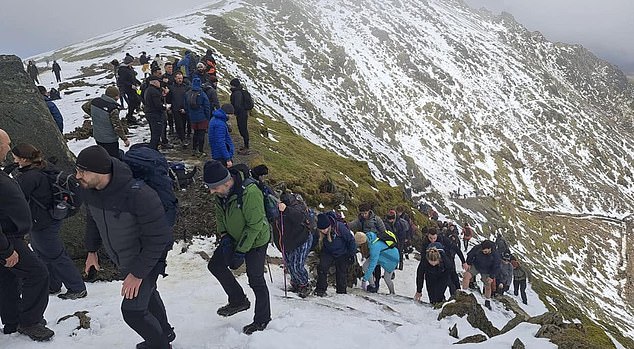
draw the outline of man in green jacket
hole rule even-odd
[[[264,274],[264,267],[267,248],[270,240],[270,231],[266,217],[264,207],[263,195],[253,179],[246,178],[245,174],[235,170],[228,171],[221,162],[214,160],[206,162],[204,168],[204,181],[212,194],[216,194],[215,211],[217,231],[221,238],[219,246],[214,252],[208,264],[208,269],[219,281],[228,296],[228,304],[218,309],[217,313],[222,316],[230,316],[250,308],[250,303],[243,290],[229,269],[236,270],[245,262],[248,281],[256,297],[255,312],[253,322],[243,328],[243,332],[247,334],[264,330],[271,319],[269,293]]]

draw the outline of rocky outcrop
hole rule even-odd
[[[476,334],[476,335],[469,336],[455,343],[455,344],[459,344],[478,343],[483,342],[487,340],[487,337],[484,335],[480,334]]]
[[[444,306],[438,317],[438,321],[449,316],[454,315],[461,317],[467,316],[467,321],[475,328],[479,329],[490,337],[500,334],[500,330],[494,327],[487,317],[484,311],[477,301],[474,295],[461,291],[457,291],[455,297],[455,302],[449,303]]]

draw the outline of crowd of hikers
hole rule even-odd
[[[404,205],[388,209],[379,217],[371,203],[362,203],[357,207],[358,215],[348,222],[341,212],[333,210],[320,212],[308,207],[302,195],[286,191],[278,194],[265,182],[269,171],[266,165],[252,167],[233,163],[233,146],[228,128],[228,117],[234,114],[248,153],[247,117],[253,101],[242,92],[240,80],[232,78],[230,102],[220,105],[215,89],[218,81],[212,51],[199,59],[189,50],[178,62],[167,62],[157,55],[151,64],[144,51],[139,60],[146,76],[145,87],[136,79],[132,63],[136,60],[128,54],[117,68],[117,86],[108,86],[102,96],[85,103],[82,107],[92,118],[95,144],[80,151],[72,170],[61,170],[39,149],[27,143],[12,145],[10,135],[0,128],[0,158],[3,162],[10,152],[14,161],[0,171],[0,291],[0,316],[5,334],[19,332],[37,341],[49,340],[55,334],[46,325],[44,314],[51,293],[65,300],[76,300],[89,296],[84,281],[67,253],[59,233],[64,220],[80,212],[86,217],[85,246],[87,253],[84,274],[100,271],[100,249],[119,268],[122,280],[122,318],[143,340],[136,348],[170,348],[177,335],[155,284],[159,276],[165,276],[167,255],[173,244],[173,229],[178,213],[178,202],[173,189],[181,180],[159,149],[167,149],[162,141],[172,122],[181,143],[187,145],[186,134],[193,130],[193,150],[198,155],[203,152],[204,134],[208,134],[211,156],[204,163],[202,179],[213,199],[216,222],[217,246],[208,263],[208,270],[219,281],[229,301],[217,310],[218,315],[226,317],[251,308],[251,302],[232,272],[244,265],[249,285],[255,296],[253,322],[243,327],[245,335],[264,330],[271,320],[269,289],[264,276],[267,251],[270,242],[281,251],[285,271],[290,277],[287,289],[302,298],[327,296],[329,272],[334,264],[335,293],[348,293],[349,277],[356,264],[362,271],[355,276],[364,292],[377,293],[383,278],[389,294],[396,294],[393,278],[416,248],[420,254],[413,299],[421,302],[424,285],[430,303],[442,303],[459,289],[478,288],[475,281],[479,274],[484,288],[485,306],[491,310],[490,297],[508,292],[511,284],[525,305],[528,272],[511,253],[501,233],[495,239],[474,243],[475,229],[468,224],[460,227],[454,222],[441,220],[438,213],[428,205],[418,209],[427,215],[431,223],[419,229]],[[151,134],[150,142],[131,145],[126,133],[126,126],[137,122],[134,113],[142,99]],[[313,281],[305,265],[311,251],[317,252],[319,260]],[[123,121],[119,116],[125,99],[129,110]],[[455,258],[460,260],[463,274],[461,283]],[[120,140],[129,149],[125,152],[118,148]],[[24,242],[28,234],[31,248]]]

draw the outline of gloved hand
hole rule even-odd
[[[235,270],[237,269],[244,263],[245,259],[245,255],[244,253],[234,252],[231,261],[228,265],[230,269]]]
[[[377,293],[378,290],[377,289],[374,285],[369,285],[366,287],[366,291],[370,293]]]

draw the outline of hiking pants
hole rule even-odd
[[[126,94],[125,99],[128,104],[128,108],[126,116],[126,119],[128,122],[136,120],[133,114],[140,104],[140,100],[139,97],[134,90],[130,89],[126,89],[124,94]]]
[[[165,144],[163,145],[169,144],[169,141],[167,137],[167,113],[165,112],[163,112],[161,116],[162,122],[161,142],[161,144]]]
[[[307,257],[310,252],[313,241],[313,235],[309,233],[307,241],[290,252],[286,252],[285,257],[285,261],[286,267],[290,274],[291,280],[291,284],[299,286],[307,286],[309,281],[309,276],[305,266],[305,262]]]
[[[31,245],[38,258],[46,265],[49,275],[49,290],[54,291],[60,290],[63,283],[69,292],[76,293],[86,289],[85,285],[79,271],[65,250],[64,245],[59,235],[59,231],[61,226],[62,221],[53,220],[50,226],[41,230],[33,230],[30,235],[31,237]]]
[[[525,304],[527,303],[526,288],[527,284],[526,279],[522,279],[524,280],[513,280],[514,291],[514,295],[517,296],[518,294],[518,289],[519,289],[523,303]]]
[[[147,118],[151,134],[149,145],[151,149],[157,150],[161,136],[163,132],[163,118],[161,114],[146,114],[146,118]]]
[[[124,102],[127,103],[129,103],[127,97],[127,95],[123,88],[124,87],[122,87],[118,85],[119,86],[117,86],[120,92],[120,98],[119,102],[122,108],[125,108]]]
[[[132,299],[123,299],[121,306],[121,311],[125,322],[138,334],[144,339],[149,348],[166,349],[170,348],[167,336],[171,329],[171,326],[168,321],[165,307],[156,287],[156,283],[159,273],[164,275],[166,265],[164,260],[159,260],[156,265],[144,279],[140,287],[137,297]]]
[[[245,115],[237,115],[236,118],[239,131],[240,134],[243,139],[244,144],[244,148],[249,148],[249,134],[247,125],[249,124],[247,123],[248,117],[248,112],[246,112]]]
[[[193,131],[195,132],[194,133],[192,146],[194,151],[196,151],[203,152],[205,141],[205,137],[207,134],[207,130],[203,130],[197,129]]]
[[[167,119],[166,128],[169,128],[169,133],[172,134],[174,133],[174,116],[175,112],[171,110],[169,110],[165,113],[167,113]]]
[[[6,268],[3,260],[0,266],[0,316],[4,325],[17,324],[24,326],[31,326],[41,321],[48,304],[49,296],[49,281],[46,267],[29,248],[23,238],[7,238],[19,256],[19,262],[12,268]]]
[[[426,288],[428,293],[429,301],[433,304],[443,302],[445,301],[445,292],[447,288],[447,284],[451,282],[445,278],[426,280],[425,285],[426,283]]]
[[[385,271],[383,278],[389,290],[390,294],[394,294],[395,293],[394,284],[392,280],[392,276],[394,272],[395,271],[389,272]],[[365,260],[363,266],[362,264],[362,269],[364,273],[366,272],[369,266],[370,260],[369,258]],[[380,278],[380,273],[378,280],[375,276],[373,272],[372,279],[370,280],[370,284],[374,284],[375,285],[379,284]],[[377,264],[377,266],[380,271],[380,268]],[[377,286],[377,290],[378,292],[378,288]]]
[[[118,142],[108,143],[96,142],[99,146],[103,147],[107,151],[109,155],[118,159],[120,159],[119,144]]]
[[[173,119],[174,125],[178,139],[182,142],[186,141],[185,140],[185,127],[187,120],[187,114],[183,113],[179,111],[174,111],[173,114]]]
[[[381,270],[381,266],[377,264],[373,272],[374,284],[374,285],[378,292],[378,290],[380,285],[380,281],[382,274]]]
[[[348,256],[341,256],[336,258],[326,252],[322,251],[318,267],[318,275],[317,279],[316,290],[321,291],[325,291],[327,288],[327,278],[330,267],[335,262],[336,272],[336,292],[344,294],[346,293],[347,284]]]
[[[61,78],[60,73],[59,71],[55,71],[54,74],[56,78],[56,80],[58,83],[61,82]]]
[[[271,319],[269,292],[264,275],[265,260],[268,244],[263,246],[251,249],[245,255],[246,271],[249,285],[253,291],[255,296],[255,303],[254,322],[259,323],[268,323]],[[232,272],[226,264],[222,249],[217,248],[214,252],[208,264],[208,269],[220,283],[228,297],[229,304],[238,304],[243,302],[246,297],[245,293]]]

